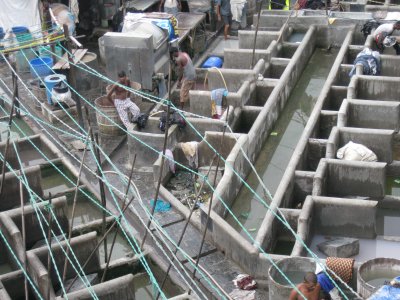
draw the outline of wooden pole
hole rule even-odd
[[[50,198],[49,201],[48,220],[48,241],[49,245],[47,259],[47,271],[50,280],[51,277],[50,272],[51,274],[51,249],[52,239],[51,235],[52,227],[52,217],[51,210],[52,200],[51,193],[49,193]],[[47,299],[50,300],[51,282],[49,279],[49,281],[47,293]]]
[[[80,179],[82,171],[83,165],[87,151],[87,147],[89,136],[90,136],[91,128],[89,128],[89,130],[85,140],[85,146],[84,150],[80,164],[78,176],[76,183],[74,194],[72,211],[71,216],[69,230],[68,235],[68,239],[66,247],[66,251],[62,279],[63,283],[65,281],[68,263],[68,258],[70,250],[70,246],[69,248],[68,245],[70,242],[72,235],[73,225],[74,221],[75,211],[77,200],[78,190],[80,183]]]

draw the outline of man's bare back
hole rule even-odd
[[[116,84],[114,84],[110,90],[107,95],[108,100],[112,103],[114,104],[114,103],[111,96],[115,91],[115,99],[124,100],[128,98],[130,94],[130,92],[123,87],[120,86]],[[130,80],[126,77],[121,77],[120,79],[119,77],[118,83],[127,87],[130,87]]]

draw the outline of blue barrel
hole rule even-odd
[[[44,77],[53,73],[52,71],[53,61],[51,57],[39,57],[34,59],[29,62],[31,74],[33,78],[42,77]]]
[[[48,75],[44,80],[46,88],[46,90],[47,102],[51,105],[53,105],[53,103],[51,99],[51,92],[54,86],[60,82],[63,81],[67,82],[66,81],[66,77],[65,75],[57,74],[51,74],[53,75]]]
[[[221,57],[215,56],[211,56],[202,64],[202,68],[210,68],[212,67],[221,68],[223,64],[223,59]]]

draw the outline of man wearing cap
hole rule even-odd
[[[395,22],[397,23],[391,24],[389,23],[380,25],[379,27],[375,29],[374,34],[374,39],[378,49],[381,54],[384,50],[384,47],[388,47],[392,46],[396,50],[396,54],[400,56],[400,47],[398,43],[400,39],[399,37],[392,37],[391,35],[393,34],[394,30],[400,30],[400,21]],[[393,39],[394,44],[390,41]]]

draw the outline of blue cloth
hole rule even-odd
[[[156,203],[155,212],[166,212],[170,210],[171,208],[171,204],[169,202],[163,201],[160,199],[158,199]],[[151,199],[150,202],[151,207],[153,207],[154,203],[154,199]]]
[[[220,14],[223,16],[231,16],[232,14],[231,9],[230,0],[215,0],[215,4],[220,6]]]
[[[220,89],[215,89],[211,91],[211,100],[215,101],[215,102],[217,106],[221,106],[222,104],[222,100],[224,95],[225,97],[227,94],[227,90],[223,88],[218,88]]]
[[[389,285],[384,285],[379,289],[372,295],[367,299],[369,300],[400,300],[400,288],[393,287]]]
[[[321,273],[317,274],[318,283],[320,284],[321,288],[325,293],[329,294],[329,293],[334,287],[333,283],[332,282],[328,276],[323,272],[319,272]]]

